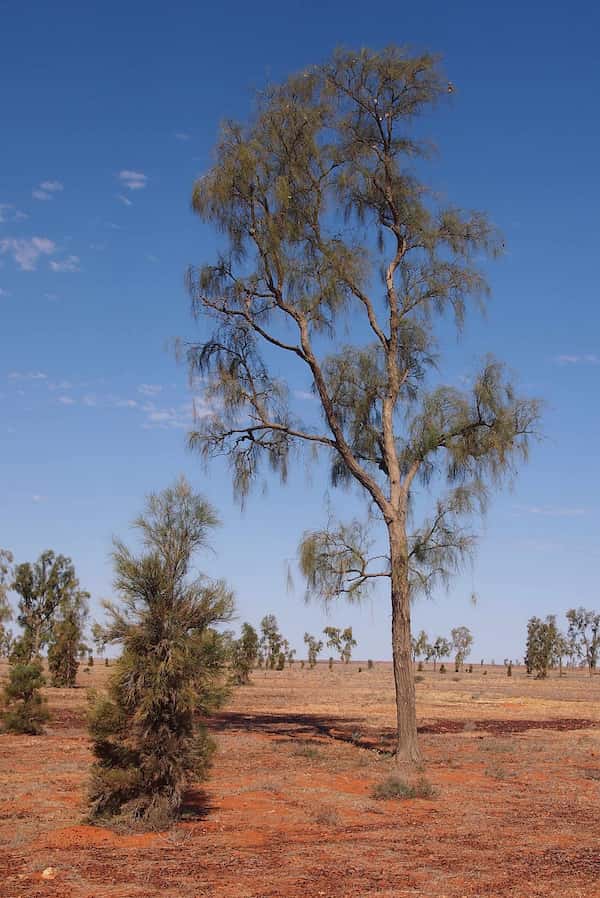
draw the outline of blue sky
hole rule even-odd
[[[376,595],[360,609],[305,607],[299,580],[294,591],[286,588],[286,568],[303,530],[323,523],[325,511],[320,471],[297,467],[285,488],[274,481],[251,496],[243,513],[233,501],[228,471],[215,461],[207,475],[184,445],[191,412],[186,370],[175,362],[170,340],[195,335],[182,278],[187,265],[212,259],[215,242],[188,209],[193,179],[208,166],[220,120],[246,116],[254,89],[327,56],[336,45],[381,47],[390,42],[439,51],[456,90],[453,101],[425,123],[441,150],[430,171],[430,182],[462,206],[486,209],[506,235],[507,254],[489,270],[494,297],[486,320],[472,319],[452,358],[459,369],[470,370],[482,353],[492,350],[516,370],[525,391],[545,399],[544,438],[511,490],[493,499],[475,565],[432,601],[415,605],[415,626],[436,635],[464,623],[476,634],[474,657],[522,656],[525,622],[531,614],[559,613],[576,603],[599,607],[595,569],[599,560],[597,448],[599,439],[600,325],[597,278],[600,61],[596,44],[600,14],[590,1],[543,9],[539,4],[425,3],[412,5],[328,2],[296,4],[19,3],[0,0],[0,496],[0,543],[27,561],[49,546],[74,558],[83,585],[98,599],[111,594],[111,535],[125,535],[147,492],[170,483],[182,471],[218,508],[223,521],[206,568],[229,579],[237,593],[240,618],[255,621],[272,610],[299,649],[305,629],[316,631],[327,623],[355,626],[361,657],[389,658],[389,611],[385,595]],[[352,497],[328,495],[342,513],[356,505]]]

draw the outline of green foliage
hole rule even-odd
[[[466,625],[451,629],[451,641],[452,649],[455,653],[455,660],[456,670],[462,669],[465,658],[469,655],[473,641],[473,637]]]
[[[66,687],[73,688],[76,684],[76,677],[79,666],[79,654],[86,648],[83,639],[85,623],[87,617],[89,594],[79,589],[73,589],[66,594],[60,604],[57,615],[53,621],[49,639],[48,656],[48,665],[51,676],[51,685],[55,687]]]
[[[585,660],[590,674],[595,670],[600,652],[600,613],[580,607],[576,609],[570,609],[566,614],[568,622],[568,635],[573,644],[576,654]]]
[[[323,632],[326,637],[326,644],[328,648],[332,648],[338,652],[340,656],[340,660],[347,664],[351,660],[352,648],[358,644],[353,637],[352,627],[348,627],[344,629],[329,626],[324,628]]]
[[[40,695],[40,690],[45,684],[41,664],[37,659],[30,663],[26,664],[21,663],[11,664],[8,682],[4,689],[3,697],[5,708],[1,715],[5,730],[9,732],[33,735],[40,735],[43,731],[43,724],[50,717],[46,707],[46,700]]]
[[[304,642],[307,647],[309,669],[315,668],[317,662],[317,658],[323,647],[323,642],[315,637],[308,633],[304,633]]]
[[[433,644],[427,644],[425,647],[425,656],[427,661],[433,660],[434,664],[434,672],[437,666],[437,661],[450,655],[452,648],[451,644],[445,637],[438,636],[435,640]]]
[[[47,550],[33,564],[26,562],[15,566],[12,588],[19,596],[18,607],[19,612],[17,620],[23,631],[19,648],[19,656],[27,661],[38,655],[50,639],[54,617],[61,605],[69,602],[74,592],[78,591],[79,585],[71,559]]]
[[[284,640],[280,632],[276,618],[274,614],[268,614],[263,617],[260,623],[261,636],[260,643],[261,653],[264,659],[265,667],[272,670],[275,669],[282,649]]]
[[[158,829],[168,826],[179,813],[183,793],[189,782],[205,779],[214,747],[200,719],[220,705],[225,697],[226,639],[213,628],[232,617],[233,597],[222,581],[210,581],[205,577],[189,578],[194,553],[206,546],[208,532],[218,521],[212,508],[181,479],[175,486],[149,498],[146,511],[135,523],[144,541],[144,552],[136,557],[120,540],[114,544],[115,586],[121,597],[120,604],[107,603],[106,642],[121,644],[123,650],[110,679],[108,695],[97,700],[89,716],[95,758],[90,787],[91,813],[94,818],[113,818],[141,828]]]
[[[12,619],[13,614],[8,599],[9,584],[11,577],[11,568],[13,561],[12,553],[8,550],[0,549],[0,657],[6,657],[10,654],[12,643],[12,632],[6,627],[6,623]]]
[[[249,623],[245,622],[242,625],[240,638],[234,642],[232,649],[231,665],[236,683],[240,685],[249,683],[249,676],[257,661],[259,641],[258,635],[256,631]]]
[[[559,635],[555,615],[548,615],[544,621],[535,616],[529,619],[527,630],[527,639],[525,661],[528,673],[535,672],[538,679],[546,678],[550,666],[554,657],[556,641]]]
[[[427,634],[424,630],[421,630],[417,637],[413,637],[411,643],[412,643],[413,661],[426,655],[429,645],[429,638]],[[418,669],[422,669],[422,666]]]
[[[429,799],[433,798],[437,795],[437,791],[429,781],[424,777],[420,777],[413,783],[409,783],[402,779],[396,775],[391,775],[382,782],[375,785],[372,791],[372,797],[378,800],[382,800],[397,799],[402,800],[418,798]]]

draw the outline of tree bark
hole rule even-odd
[[[417,732],[415,688],[413,672],[411,635],[410,601],[405,529],[397,522],[389,525],[391,568],[392,644],[397,721],[397,732],[395,757],[398,764],[415,765],[421,761]]]

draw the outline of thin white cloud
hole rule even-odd
[[[600,356],[594,353],[589,353],[585,354],[566,354],[558,355],[555,359],[556,362],[561,365],[580,365],[578,364],[596,365],[600,365]]]
[[[525,506],[516,506],[522,511],[529,514],[552,517],[579,517],[585,515],[587,512],[585,508],[577,506],[576,507],[548,506],[527,505]]]
[[[301,390],[294,390],[294,395],[297,399],[307,401],[316,401],[316,397],[312,392]]]
[[[10,292],[2,288],[0,288],[0,298],[10,296],[11,294]]]
[[[133,205],[132,200],[131,200],[126,196],[118,193],[117,198],[126,206],[131,206]]]
[[[58,402],[64,405],[69,405],[67,406],[74,405],[76,400],[71,397],[63,395],[62,395],[57,398]]]
[[[143,383],[138,386],[138,392],[146,396],[155,396],[159,394],[163,389],[162,385],[156,384],[151,384]]]
[[[40,494],[33,494],[31,498],[33,502],[37,504],[41,502],[45,501],[46,497]]]
[[[73,389],[73,383],[65,379],[55,382],[49,382],[47,386],[50,391],[54,391],[61,390],[61,391]]]
[[[17,371],[13,371],[8,374],[8,379],[16,381],[28,381],[45,380],[49,377],[46,373],[39,371],[29,371],[23,372]]]
[[[97,397],[93,394],[88,394],[83,397],[82,402],[86,407],[96,407],[98,403],[97,402]]]
[[[0,224],[12,221],[17,221],[26,219],[29,217],[25,213],[15,208],[12,204],[0,203]]]
[[[118,398],[113,401],[114,406],[118,408],[136,408],[138,405],[138,401],[131,399],[124,399]]]
[[[24,271],[32,271],[36,269],[40,256],[54,254],[56,250],[56,244],[47,238],[39,237],[34,237],[30,238],[5,238],[0,241],[0,254],[6,254],[11,256],[19,268]]]
[[[174,134],[175,138],[180,141],[189,141],[191,137],[190,133],[185,132],[181,131]]]
[[[54,199],[54,194],[63,190],[64,186],[60,181],[54,180],[45,180],[36,188],[32,192],[33,199],[44,201],[48,201]]]
[[[121,170],[117,176],[119,181],[130,190],[136,190],[143,189],[147,186],[148,178],[144,173],[132,170]]]
[[[54,261],[55,260],[50,261],[50,268],[55,272],[66,272],[71,273],[80,271],[80,260],[78,256],[74,255],[71,255],[62,260]]]

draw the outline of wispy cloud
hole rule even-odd
[[[529,514],[552,517],[579,517],[584,515],[588,512],[585,508],[577,506],[576,507],[554,506],[521,505],[517,507],[519,510]]]
[[[191,137],[189,133],[181,131],[175,133],[175,138],[180,141],[189,141]]]
[[[0,203],[0,224],[12,221],[17,221],[24,220],[28,218],[27,214],[15,208],[13,204]]]
[[[146,396],[155,396],[162,392],[163,386],[158,384],[153,384],[143,383],[138,386],[138,392]]]
[[[39,371],[27,371],[23,372],[19,371],[13,371],[8,374],[8,379],[15,381],[28,381],[47,380],[48,376],[46,373]]]
[[[57,397],[57,400],[60,404],[69,406],[75,404],[76,400],[69,396],[63,395]]]
[[[130,170],[121,170],[117,176],[119,181],[130,190],[137,190],[145,188],[147,186],[148,180],[147,176],[141,172]]]
[[[47,498],[44,496],[39,494],[35,494],[31,497],[33,502],[37,504],[45,500]]]
[[[64,186],[60,181],[54,180],[45,180],[36,188],[32,192],[33,198],[44,201],[48,201],[54,199],[54,194],[63,190]]]
[[[43,237],[21,238],[16,238],[9,237],[0,240],[0,253],[10,255],[19,268],[24,271],[32,271],[36,269],[40,256],[45,255],[53,255],[56,251],[56,245],[52,240]]]
[[[555,357],[555,361],[559,364],[564,366],[567,365],[578,365],[582,364],[587,365],[600,365],[600,356],[594,353],[588,353],[586,354],[563,354]]]
[[[11,295],[10,292],[2,288],[0,288],[0,298],[7,297]]]
[[[307,401],[316,401],[316,397],[315,397],[314,393],[308,391],[302,390],[295,390],[293,391],[295,398],[300,400]]]
[[[80,260],[78,256],[74,255],[70,255],[64,259],[55,261],[55,260],[50,261],[50,267],[55,272],[66,272],[71,273],[80,271]]]
[[[126,206],[131,206],[133,205],[132,200],[126,196],[118,193],[117,197],[120,201],[122,203]]]

